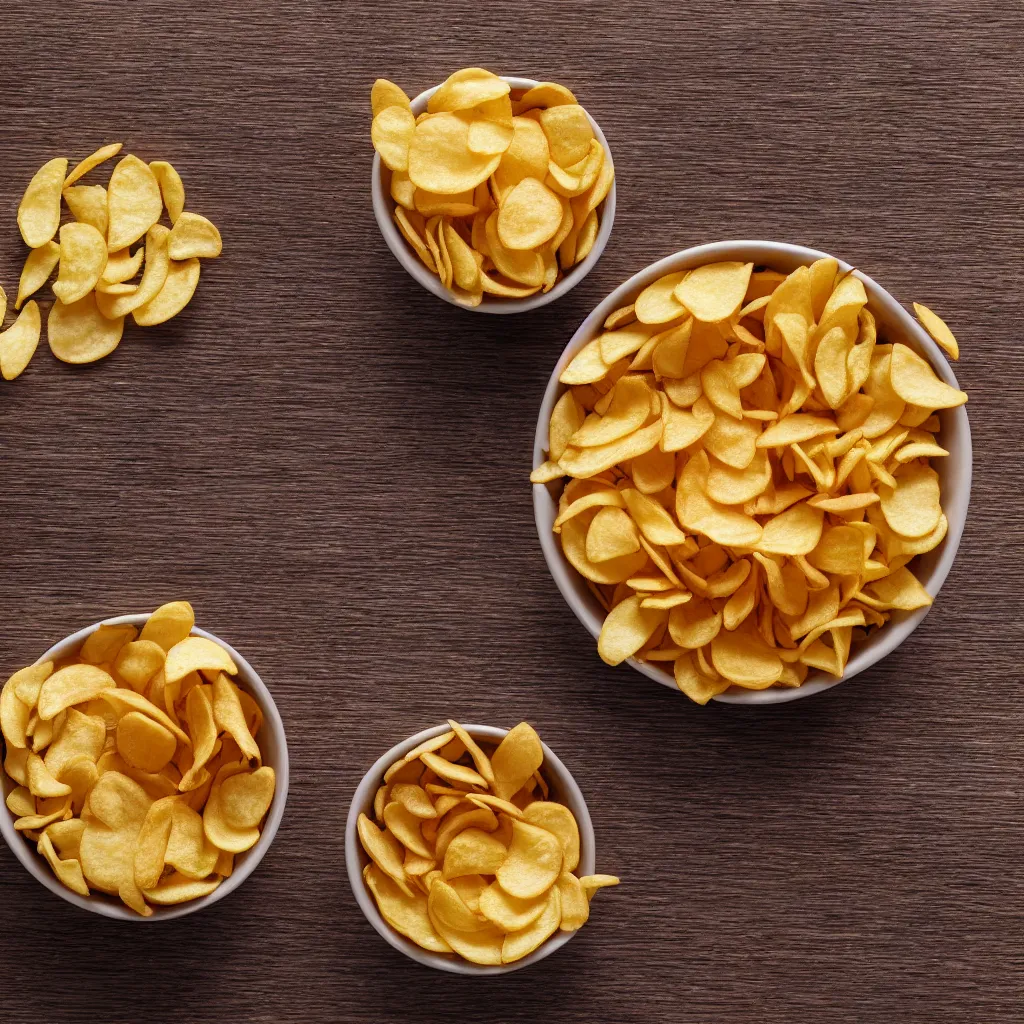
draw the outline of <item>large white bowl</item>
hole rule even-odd
[[[363,869],[370,862],[358,838],[357,823],[360,813],[366,813],[372,820],[374,797],[387,769],[421,742],[450,730],[447,723],[423,731],[398,744],[378,759],[362,779],[353,797],[346,825],[345,853],[348,878],[359,907],[375,930],[394,948],[417,962],[436,969],[464,975],[496,975],[508,973],[538,962],[566,944],[577,933],[558,931],[533,952],[512,964],[496,966],[477,965],[452,954],[435,953],[424,949],[394,930],[382,917],[362,875]],[[549,783],[551,800],[565,804],[576,818],[580,835],[580,857],[578,874],[587,875],[595,872],[595,838],[592,822],[581,790],[561,760],[542,742],[544,757],[543,771]],[[509,730],[480,725],[464,724],[466,731],[477,740],[498,744]]]
[[[13,818],[5,806],[0,809],[0,832],[19,861],[46,888],[75,906],[109,918],[133,922],[157,922],[185,916],[210,906],[238,888],[253,872],[272,844],[284,813],[289,783],[289,764],[285,732],[280,715],[269,691],[250,664],[231,646],[216,636],[196,626],[191,633],[213,640],[228,651],[239,670],[235,680],[239,687],[250,694],[263,712],[263,723],[256,737],[266,765],[274,769],[276,777],[275,794],[258,841],[249,851],[236,855],[232,874],[209,895],[186,903],[169,906],[152,905],[153,916],[143,917],[123,904],[117,897],[98,892],[86,897],[70,891],[58,881],[47,863],[36,851],[35,846],[14,829]],[[130,624],[141,628],[149,614],[128,614],[104,620],[80,630],[51,647],[36,662],[65,658],[77,652],[86,638],[101,625]],[[0,767],[0,786],[4,800],[15,784]]]
[[[374,215],[387,245],[406,271],[428,291],[449,303],[472,312],[495,314],[508,314],[526,312],[553,302],[581,282],[595,265],[606,247],[614,221],[616,205],[616,184],[614,180],[607,196],[599,208],[599,230],[591,251],[583,261],[566,272],[563,278],[547,293],[540,292],[523,299],[509,299],[485,295],[477,307],[467,307],[458,302],[452,292],[443,286],[437,275],[430,272],[404,239],[392,217],[395,204],[384,184],[386,168],[382,164],[379,154],[375,153],[372,164],[371,190]],[[413,113],[418,115],[426,109],[427,101],[440,86],[435,86],[419,94],[411,103]],[[508,76],[500,76],[514,89],[530,89],[539,83],[535,80]],[[587,112],[596,137],[605,149],[606,159],[612,160],[611,151],[603,131],[591,115]]]
[[[549,419],[555,403],[565,389],[558,378],[572,357],[599,331],[608,314],[633,300],[642,289],[663,275],[713,262],[735,260],[761,265],[786,273],[830,254],[788,243],[740,240],[711,243],[687,249],[656,262],[622,284],[594,309],[570,340],[552,372],[538,416],[533,455],[534,468],[544,463]],[[940,411],[941,442],[950,454],[934,463],[940,478],[943,508],[948,520],[948,534],[936,549],[915,559],[910,567],[929,593],[936,597],[953,563],[966,520],[972,475],[972,445],[966,406]],[[854,647],[842,680],[819,671],[809,674],[803,686],[752,691],[734,687],[713,699],[726,703],[756,705],[782,703],[819,693],[855,676],[882,659],[907,638],[928,613],[928,607],[911,612],[893,612],[891,620]],[[564,599],[593,637],[598,637],[605,614],[579,574],[568,562],[552,529],[563,483],[559,482],[533,486],[535,519],[546,563]],[[902,305],[887,291],[860,271],[853,271],[866,287],[869,307],[877,319],[879,340],[903,342],[925,358],[944,382],[960,387],[941,350]],[[671,671],[631,658],[629,664],[648,678],[675,689]],[[840,268],[850,270],[850,264],[840,260]]]

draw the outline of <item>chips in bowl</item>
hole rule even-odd
[[[670,670],[679,688],[701,704],[728,688],[800,687],[812,669],[841,678],[852,646],[895,613],[926,607],[932,601],[907,564],[942,543],[947,527],[933,461],[945,458],[937,412],[965,403],[967,395],[943,382],[915,351],[895,337],[891,345],[880,334],[861,278],[827,258],[787,274],[741,261],[719,262],[666,274],[636,292],[572,358],[559,377],[566,389],[554,406],[548,430],[547,461],[532,474],[533,483],[564,482],[554,526],[567,562],[584,577],[605,614],[598,652],[611,665],[634,657]]]
[[[519,299],[550,291],[571,268],[584,260],[596,243],[605,200],[614,182],[614,167],[588,116],[569,90],[554,83],[542,83],[528,89],[513,89],[508,82],[480,68],[468,68],[455,73],[430,96],[425,112],[416,117],[403,90],[381,78],[371,89],[372,140],[389,177],[388,187],[394,206],[392,217],[407,245],[463,306],[476,307],[485,297]]]
[[[151,916],[154,907],[181,904],[213,894],[235,871],[235,857],[257,845],[277,790],[276,772],[264,762],[256,737],[263,720],[262,708],[233,680],[238,670],[231,653],[208,637],[191,635],[195,618],[188,602],[174,602],[157,609],[139,629],[123,621],[104,624],[89,633],[72,653],[16,671],[0,691],[0,724],[6,750],[3,767],[12,785],[5,798],[15,829],[32,842],[63,885],[83,897],[98,892],[113,895],[141,916]]]
[[[349,818],[367,860],[361,876],[387,926],[428,952],[492,968],[516,964],[560,932],[574,932],[588,920],[590,897],[598,888],[619,883],[613,875],[580,875],[581,831],[570,808],[557,800],[544,768],[544,748],[533,728],[522,722],[498,742],[472,735],[454,720],[446,732],[434,732],[383,771],[370,812]],[[350,863],[353,886],[359,877]]]

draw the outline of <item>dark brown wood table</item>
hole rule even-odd
[[[222,227],[225,255],[205,268],[196,299],[179,319],[146,333],[131,328],[111,359],[76,370],[41,349],[18,382],[0,385],[1,673],[8,674],[78,626],[187,597],[204,625],[242,650],[272,689],[289,732],[292,784],[285,821],[265,862],[240,890],[207,912],[157,927],[128,926],[83,913],[46,892],[0,847],[0,1021],[16,1022],[428,1022],[444,1020],[642,1022],[1020,1021],[1024,982],[1021,702],[1024,389],[1022,159],[1024,9],[990,0],[847,2],[445,4],[225,0],[217,4],[7,1],[0,61],[0,281],[13,296],[24,253],[14,214],[27,179],[50,156],[79,158],[109,139],[182,171],[190,204]],[[697,707],[626,668],[608,669],[552,584],[538,547],[527,480],[537,406],[555,358],[587,312],[618,283],[657,258],[702,241],[763,237],[814,245],[854,262],[907,303],[924,300],[950,319],[964,351],[955,372],[969,393],[976,468],[970,517],[954,570],[927,621],[885,663],[824,695],[769,709]],[[625,885],[596,899],[593,920],[563,951],[527,971],[487,982],[427,971],[386,947],[360,915],[343,872],[342,837],[348,802],[363,772],[392,743],[448,716],[508,726],[528,718],[570,766],[588,798],[598,837],[598,869],[622,875]],[[618,214],[609,248],[590,277],[556,305],[514,319],[455,311],[417,287],[385,248],[370,210],[368,89],[375,76],[392,77],[414,93],[467,64],[566,82],[605,128],[618,168]]]

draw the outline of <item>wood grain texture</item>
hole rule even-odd
[[[971,0],[563,3],[519,6],[281,0],[185,5],[164,0],[7,0],[0,74],[0,280],[12,295],[24,256],[14,217],[22,189],[39,164],[58,153],[75,160],[111,138],[182,171],[190,206],[222,228],[225,256],[205,266],[196,299],[177,321],[145,333],[131,329],[113,357],[88,368],[62,366],[43,349],[20,380],[0,387],[2,672],[7,674],[80,625],[182,596],[195,603],[200,622],[242,650],[273,690],[290,735],[293,785],[284,824],[264,864],[240,891],[205,913],[157,927],[130,927],[83,914],[47,893],[0,848],[0,1020],[19,1022],[412,1022],[459,1020],[594,1022],[1018,1021],[1024,991],[1020,675],[1022,604],[1021,424],[1024,420],[1022,144],[1024,9],[1012,3]],[[746,237],[804,242],[853,261],[907,303],[923,300],[948,318],[959,336],[975,449],[973,505],[957,563],[928,620],[884,664],[823,696],[775,708],[696,707],[628,670],[606,668],[549,579],[536,538],[527,477],[537,406],[555,358],[586,313],[619,282],[656,259],[697,242]],[[591,923],[559,954],[524,972],[485,983],[429,972],[389,949],[362,919],[343,873],[341,838],[350,795],[369,764],[395,741],[448,716],[507,726],[527,717],[576,774],[595,818],[599,870],[621,874],[626,884],[597,898]],[[383,75],[416,92],[468,63],[567,83],[602,124],[617,160],[619,212],[609,247],[591,276],[556,305],[517,318],[491,318],[456,311],[417,288],[385,248],[370,211],[368,85]]]

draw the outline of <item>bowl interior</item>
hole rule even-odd
[[[502,315],[529,311],[553,302],[580,282],[591,270],[605,249],[613,226],[616,204],[616,185],[614,181],[607,197],[599,207],[599,232],[591,251],[582,262],[571,268],[549,292],[536,294],[523,299],[502,299],[485,295],[479,306],[470,308],[460,304],[449,290],[442,285],[440,279],[423,264],[405,241],[392,219],[395,203],[390,194],[391,173],[375,152],[372,167],[371,190],[375,217],[388,247],[406,270],[427,290],[448,303],[472,312]],[[440,85],[423,91],[411,101],[412,112],[417,115],[426,110],[427,102]],[[526,90],[538,84],[537,80],[511,76],[500,76],[515,90]],[[607,159],[612,160],[611,150],[600,126],[584,107],[596,136],[605,149]]]
[[[486,966],[471,963],[451,954],[437,954],[423,949],[391,928],[382,918],[362,876],[362,871],[369,861],[358,838],[357,823],[360,812],[373,818],[373,798],[387,768],[424,740],[448,731],[448,724],[443,724],[423,731],[407,739],[379,758],[360,783],[353,798],[346,825],[346,863],[349,881],[358,904],[374,929],[394,948],[422,964],[453,973],[472,975],[497,975],[520,969],[548,956],[571,939],[576,932],[558,932],[527,957],[508,965]],[[542,772],[549,783],[551,799],[567,805],[576,818],[580,833],[580,858],[578,873],[583,876],[595,871],[595,842],[592,822],[582,792],[561,760],[542,742],[545,757]],[[507,730],[481,725],[463,724],[468,733],[482,743],[497,745],[506,734]]]
[[[830,254],[801,246],[772,242],[739,240],[702,245],[674,254],[646,268],[611,293],[586,319],[566,347],[551,376],[539,414],[534,445],[534,467],[543,463],[551,411],[565,388],[557,379],[570,360],[599,330],[608,314],[633,300],[643,288],[665,274],[715,261],[740,260],[786,273]],[[951,566],[963,531],[970,494],[972,455],[970,428],[965,406],[940,411],[940,440],[951,455],[933,462],[940,479],[943,508],[949,523],[947,535],[938,547],[910,563],[910,567],[931,595],[936,598]],[[535,518],[545,558],[559,590],[578,618],[595,638],[599,635],[605,614],[582,578],[567,561],[552,529],[563,484],[559,481],[533,487]],[[864,282],[869,307],[877,319],[879,342],[903,342],[924,357],[943,380],[957,388],[957,380],[942,352],[925,331],[892,295],[862,272],[853,271]],[[874,664],[900,644],[927,615],[926,608],[911,612],[894,612],[888,624],[874,631],[850,653],[844,681]],[[817,670],[798,688],[749,691],[734,687],[713,699],[725,703],[752,704],[782,703],[821,692],[843,681]],[[648,678],[675,689],[671,668],[630,659],[629,664]],[[851,265],[839,259],[840,269],[851,270]]]
[[[265,764],[274,769],[276,777],[275,795],[258,842],[249,851],[236,855],[232,874],[212,894],[193,901],[173,906],[153,906],[153,916],[144,918],[122,904],[118,898],[95,890],[88,898],[72,892],[58,882],[34,845],[13,828],[13,818],[6,807],[0,808],[0,830],[17,859],[49,890],[76,906],[115,919],[136,922],[152,922],[180,917],[211,905],[239,887],[254,870],[271,845],[284,813],[289,782],[289,764],[286,738],[280,715],[268,689],[247,661],[226,642],[197,626],[191,633],[216,641],[230,653],[240,671],[234,680],[257,701],[263,713],[263,722],[256,736]],[[89,634],[102,624],[130,624],[142,627],[149,614],[130,614],[107,619],[80,630],[51,647],[36,662],[68,657],[76,652]],[[0,769],[0,786],[4,799],[17,785]]]

